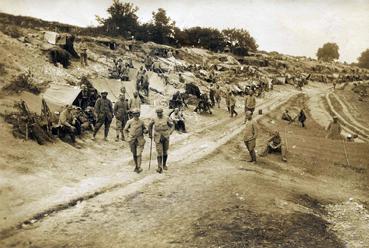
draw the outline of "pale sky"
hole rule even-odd
[[[138,15],[142,22],[150,20],[152,11],[160,7],[164,8],[172,19],[176,21],[177,25],[182,28],[195,26],[223,28],[231,27],[246,28],[256,40],[259,45],[259,49],[269,51],[276,51],[287,54],[315,57],[317,49],[327,42],[336,42],[340,47],[340,61],[355,62],[362,52],[369,48],[369,0],[243,0],[153,0],[130,0],[139,7]],[[112,0],[0,0],[0,11],[12,14],[31,16],[46,20],[57,21],[81,26],[96,25],[95,14],[106,17],[106,10],[111,4]]]

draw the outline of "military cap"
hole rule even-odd
[[[156,108],[156,113],[163,113],[163,109],[162,108],[158,108],[157,110]]]
[[[101,94],[107,94],[109,93],[105,90],[101,91]]]

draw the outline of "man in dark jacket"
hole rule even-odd
[[[109,132],[110,125],[112,121],[113,115],[113,111],[112,102],[108,99],[107,98],[108,93],[107,91],[103,91],[101,92],[101,96],[102,97],[97,100],[94,108],[96,113],[97,119],[97,123],[94,130],[93,139],[95,139],[95,136],[103,124],[104,126],[104,140],[107,141],[107,137]]]
[[[116,141],[119,141],[119,134],[121,134],[121,138],[124,142],[125,138],[124,135],[123,130],[128,120],[128,112],[129,110],[128,103],[125,99],[125,97],[122,93],[121,95],[120,93],[118,101],[114,104],[114,113],[116,120]]]
[[[298,120],[303,128],[304,127],[305,127],[304,121],[305,123],[306,119],[306,116],[303,109],[302,108],[298,116]]]

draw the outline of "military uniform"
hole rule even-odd
[[[66,136],[64,135],[69,135],[73,143],[74,141],[75,143],[75,136],[76,128],[72,125],[74,117],[72,113],[72,109],[69,105],[67,108],[62,111],[59,117],[60,133],[58,134],[62,137]]]
[[[235,110],[236,100],[235,96],[231,93],[230,92],[229,103],[231,116],[232,118],[234,114],[235,115],[237,116],[238,114]]]
[[[104,125],[104,139],[106,140],[107,138],[111,122],[112,122],[113,114],[113,110],[112,103],[109,99],[101,97],[96,101],[95,106],[95,110],[97,117],[97,122],[93,136],[95,138],[97,132],[98,132],[102,125]]]
[[[226,96],[226,103],[228,112],[232,113],[231,112],[230,105],[230,100],[232,93],[229,89],[227,89]]]
[[[123,129],[128,120],[128,104],[125,99],[126,98],[122,97],[115,103],[114,108],[114,114],[116,118],[116,132],[117,142],[119,139],[119,132],[121,135],[122,140],[124,140],[125,135],[124,137]]]
[[[251,158],[250,162],[256,162],[256,157],[255,148],[256,144],[257,130],[255,122],[252,120],[247,120],[245,124],[244,133],[244,142],[249,152]]]
[[[248,111],[250,111],[253,115],[253,113],[255,109],[256,103],[256,99],[254,95],[247,95],[245,98],[245,114],[247,110]]]
[[[272,137],[268,139],[267,144],[265,148],[261,153],[260,156],[265,156],[269,153],[276,152],[280,152],[282,156],[282,161],[283,161],[287,162],[286,153],[286,148],[282,141],[282,140],[278,132],[275,132],[272,136]]]
[[[215,90],[215,99],[218,105],[218,108],[220,108],[221,94],[221,92],[218,86],[217,87]]]
[[[144,133],[148,131],[147,130],[143,121],[137,118],[129,119],[124,128],[124,134],[129,144],[131,152],[132,152],[134,161],[136,166],[134,171],[139,173],[143,170],[141,168],[142,154],[143,150],[146,142],[144,138]],[[137,109],[133,111],[133,114],[138,113],[140,112]]]
[[[87,59],[87,49],[85,48],[83,48],[81,53],[80,54],[80,58],[81,66],[88,66]]]
[[[326,138],[333,139],[341,139],[341,125],[336,121],[334,121],[330,123],[327,129],[328,129],[328,136],[327,134]]]
[[[174,130],[174,125],[172,121],[169,117],[165,116],[160,117],[157,117],[150,122],[149,127],[149,133],[151,138],[153,137],[156,146],[158,165],[158,172],[161,173],[163,169],[167,170],[166,161],[167,163],[169,144],[169,140],[170,136]],[[164,111],[158,108],[157,113],[161,113]],[[153,133],[154,130],[154,135]]]
[[[132,97],[134,98],[130,99],[129,107],[132,111],[132,109],[136,109],[140,110],[141,108],[141,100],[139,96],[135,97]]]

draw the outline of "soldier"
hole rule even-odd
[[[247,111],[246,113],[246,117],[247,119],[245,124],[244,135],[244,142],[249,152],[251,159],[247,162],[256,163],[256,157],[255,148],[256,144],[257,130],[255,122],[252,119],[252,115],[250,111]]]
[[[141,108],[141,100],[139,96],[138,92],[134,92],[133,94],[133,98],[131,99],[130,100],[129,105],[129,109],[138,109],[140,112]]]
[[[163,113],[163,109],[160,108],[156,110],[157,118],[153,119],[150,123],[148,128],[149,130],[149,135],[150,139],[154,138],[154,141],[156,145],[157,156],[158,166],[157,172],[162,173],[163,171],[168,169],[166,164],[168,156],[169,142],[169,136],[173,133],[174,129],[174,125],[169,117],[164,117]]]
[[[179,73],[179,82],[183,84],[185,83],[185,80],[181,73]]]
[[[341,127],[339,122],[338,121],[338,117],[336,116],[333,117],[333,122],[330,123],[327,128],[328,133],[326,137],[326,138],[335,139],[341,139]]]
[[[145,73],[142,84],[142,88],[143,92],[145,95],[145,96],[149,96],[149,78],[148,73]]]
[[[215,99],[217,103],[218,107],[219,108],[220,108],[221,96],[221,91],[219,85],[216,85],[215,94]]]
[[[144,133],[148,133],[144,123],[141,119],[139,119],[140,115],[140,111],[138,109],[134,109],[132,110],[133,118],[129,120],[126,124],[124,128],[124,134],[130,146],[131,151],[133,155],[133,158],[135,163],[135,167],[134,172],[138,173],[142,172],[141,164],[142,160],[142,154],[144,147],[145,144]]]
[[[125,138],[123,130],[123,129],[128,120],[128,104],[125,99],[125,97],[122,93],[121,95],[120,93],[118,101],[114,104],[114,114],[116,118],[116,141],[119,141],[119,132],[121,135],[122,142]]]
[[[288,110],[286,109],[284,113],[282,115],[281,119],[290,122],[288,123],[292,123],[294,120],[290,115]]]
[[[68,105],[61,113],[59,117],[60,132],[60,136],[64,137],[65,135],[69,135],[73,143],[75,142],[75,139],[76,127],[73,126],[73,120],[74,118],[72,113],[73,107],[72,105]]]
[[[303,128],[304,127],[305,127],[306,116],[303,109],[301,109],[299,114],[298,116],[298,120]]]
[[[254,95],[254,92],[252,91],[250,91],[249,96],[248,94],[245,98],[244,104],[245,114],[248,110],[249,111],[253,114],[255,110],[256,103],[256,99]],[[245,120],[246,122],[246,119]]]
[[[136,90],[139,91],[144,80],[144,75],[146,74],[146,70],[142,67],[144,66],[141,66],[140,69],[137,74],[136,86]]]
[[[282,156],[282,161],[287,162],[285,145],[283,144],[282,139],[278,131],[274,131],[276,132],[273,132],[272,137],[269,138],[266,146],[262,153],[259,155],[262,157],[267,156],[268,153],[276,152],[280,152]]]
[[[230,107],[231,118],[232,117],[234,116],[235,113],[235,116],[238,116],[238,113],[235,111],[236,99],[233,93],[230,93],[229,103]]]
[[[226,103],[228,112],[231,113],[230,103],[230,99],[232,94],[231,90],[227,87],[226,96]]]
[[[82,52],[80,54],[80,58],[81,66],[88,66],[87,59],[87,50],[86,48],[82,48]]]
[[[97,116],[97,122],[93,135],[93,140],[95,140],[96,135],[103,124],[104,126],[104,140],[107,141],[107,137],[109,132],[110,125],[112,121],[113,115],[113,111],[112,102],[108,99],[107,98],[108,92],[106,91],[102,91],[101,94],[101,98],[100,98],[96,101],[95,106],[94,108]]]
[[[152,59],[148,54],[147,57],[145,59],[144,63],[147,71],[150,71],[152,69],[152,65],[153,63]]]
[[[214,107],[215,105],[215,91],[213,83],[212,85],[211,83],[209,92],[209,96],[211,103],[211,107]]]
[[[124,96],[125,98],[126,94],[126,87],[122,84],[121,88],[120,89],[120,94]]]
[[[170,115],[171,120],[174,122],[176,130],[181,132],[186,133],[185,122],[185,118],[182,111],[178,108],[175,108],[175,109]]]

